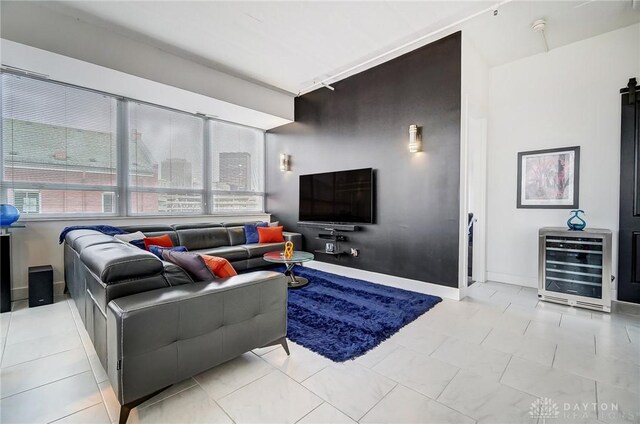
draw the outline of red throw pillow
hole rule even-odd
[[[283,231],[283,226],[279,226],[275,227],[257,227],[259,238],[259,243],[277,243],[284,242]]]
[[[229,277],[237,275],[237,273],[233,267],[227,259],[219,257],[207,255],[200,255],[209,269],[216,277],[221,278]]]
[[[152,237],[145,237],[144,240],[145,249],[148,250],[150,246],[154,245],[162,247],[174,247],[173,242],[171,238],[168,234],[164,234],[164,235]]]

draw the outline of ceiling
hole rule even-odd
[[[184,1],[77,1],[43,2],[43,6],[95,25],[108,28],[121,34],[199,63],[267,86],[293,93],[305,92],[317,87],[318,82],[326,79],[331,82],[361,71],[459,29],[476,45],[491,67],[545,51],[542,37],[530,29],[532,21],[541,18],[547,19],[546,36],[551,49],[640,21],[640,0],[608,1],[514,1],[499,6],[497,17],[493,12],[494,1],[443,1],[397,2],[393,1],[291,2],[269,1],[256,2]],[[396,53],[386,56],[382,54],[396,48]],[[406,45],[421,36],[420,42]],[[356,66],[366,61],[371,61],[364,66]],[[329,78],[342,72],[338,78]]]

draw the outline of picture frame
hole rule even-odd
[[[518,152],[517,179],[517,208],[542,209],[577,209],[579,205],[580,146],[567,147],[523,152]]]

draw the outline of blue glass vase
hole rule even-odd
[[[584,214],[584,210],[572,210],[571,212],[573,215],[568,219],[567,223],[569,230],[574,231],[583,231],[586,226],[586,221],[579,216],[579,212]]]
[[[20,212],[13,205],[7,204],[0,204],[0,226],[8,226],[12,224],[18,220],[20,216]]]

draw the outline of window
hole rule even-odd
[[[32,213],[55,215],[74,213],[85,213],[98,214],[102,212],[100,192],[116,189],[117,181],[116,102],[113,97],[46,81],[3,73],[2,78],[2,162],[3,198],[21,204]],[[25,191],[36,187],[40,190],[38,200],[33,197],[33,191]]]
[[[28,214],[40,213],[41,197],[41,193],[37,191],[25,190],[13,190],[13,204],[21,213]]]
[[[202,214],[204,210],[203,203],[204,138],[203,127],[203,119],[195,116],[143,104],[131,103],[129,107],[129,184],[131,196],[130,211],[134,214]]]
[[[238,211],[263,211],[264,183],[264,133],[259,130],[221,122],[211,121],[211,128],[210,132],[212,140],[211,156],[212,188],[212,208],[213,212]]]
[[[106,193],[102,193],[102,212],[105,213],[114,213],[116,212],[115,207],[115,193],[111,192],[104,192]]]
[[[178,215],[264,211],[264,132],[240,125],[214,121],[207,118],[51,81],[5,72],[0,75],[1,132],[0,167],[0,202],[14,203],[23,214],[35,216],[114,216],[123,211],[128,215]]]

